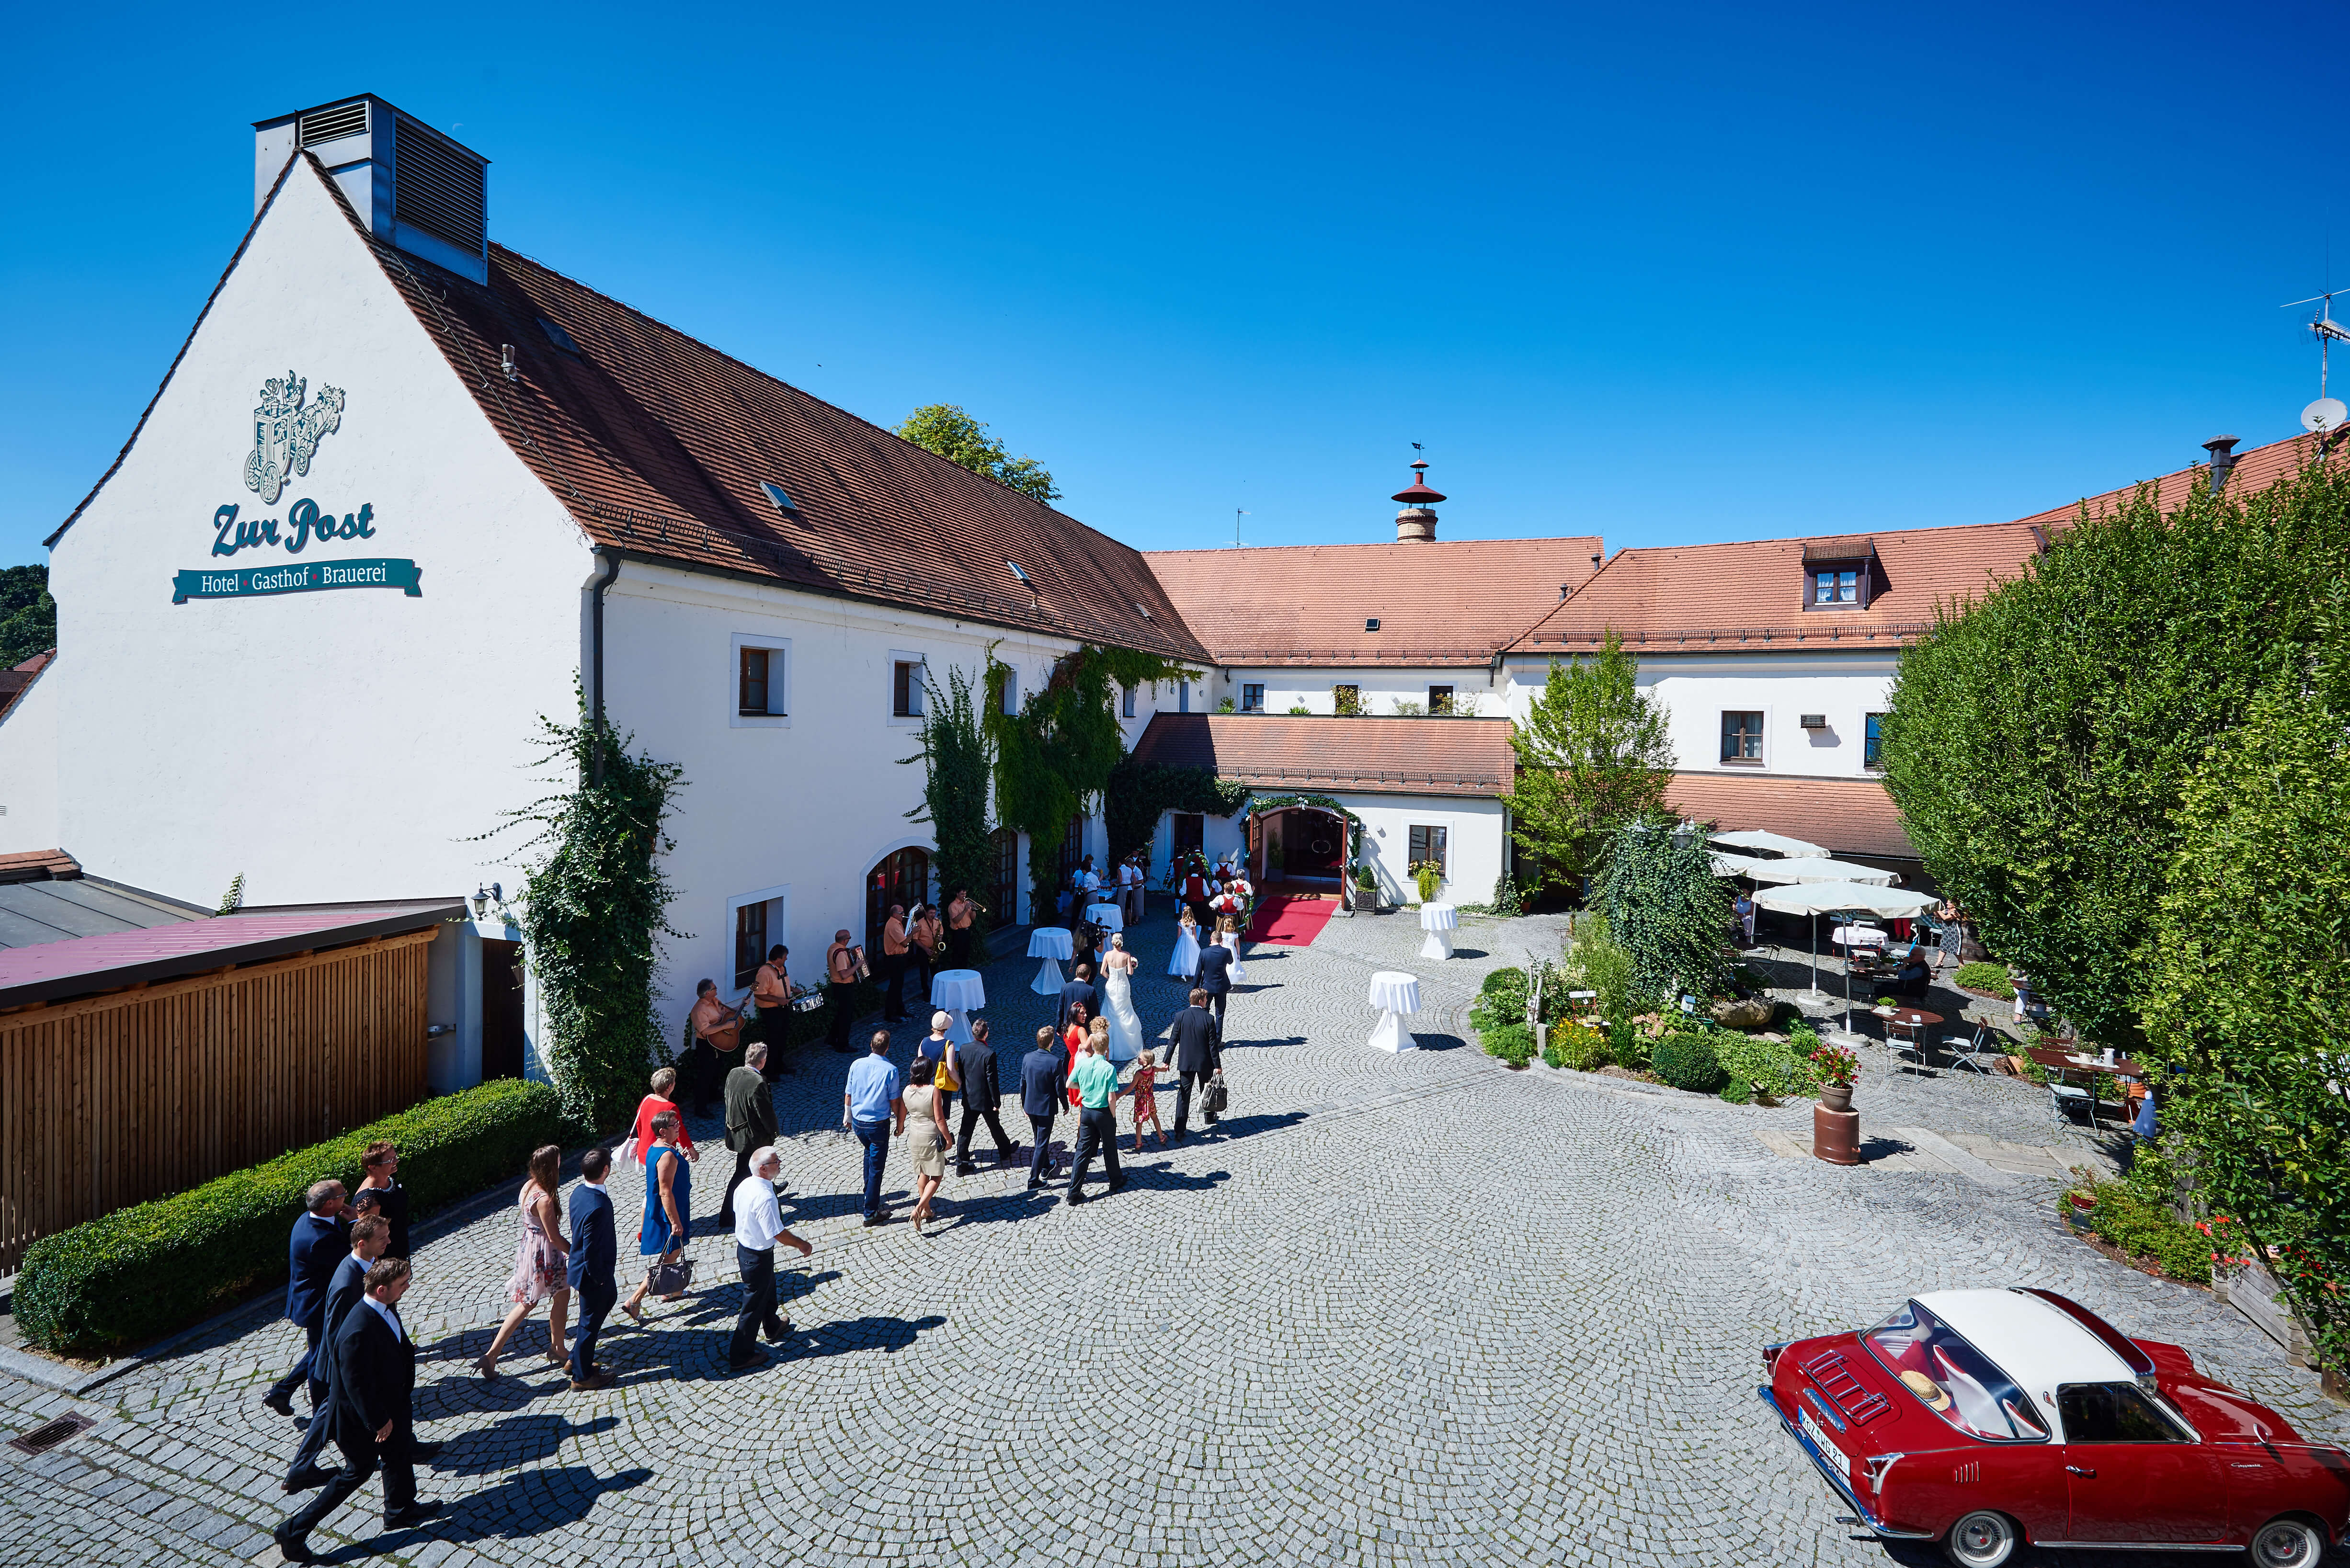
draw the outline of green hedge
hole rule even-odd
[[[2076,1220],[2135,1262],[2153,1262],[2170,1279],[2199,1284],[2210,1284],[2212,1273],[2212,1243],[2210,1238],[2159,1204],[2150,1203],[2120,1182],[2096,1181],[2086,1189],[2095,1205]],[[2069,1213],[2070,1194],[2059,1193],[2059,1214]]]
[[[1960,965],[1952,972],[1951,981],[1959,988],[1986,993],[2000,1000],[2013,1002],[2015,993],[2005,965],[1993,961],[1978,961]]]
[[[370,1141],[385,1138],[400,1146],[402,1180],[416,1216],[502,1181],[521,1181],[532,1149],[565,1139],[558,1098],[551,1085],[505,1079],[433,1099],[362,1128],[220,1178],[191,1190],[109,1213],[36,1242],[27,1251],[15,1289],[15,1309],[25,1342],[50,1352],[88,1353],[148,1340],[198,1321],[254,1287],[285,1280],[290,1229],[311,1183],[331,1178],[354,1188],[361,1179],[360,1155]]]
[[[1741,1104],[1749,1103],[1757,1082],[1771,1095],[1808,1096],[1816,1093],[1816,1075],[1807,1059],[1808,1050],[1799,1054],[1794,1044],[1724,1030],[1713,1037],[1718,1059],[1727,1079],[1720,1093],[1724,1100]]]
[[[1721,1087],[1726,1077],[1712,1040],[1703,1033],[1669,1033],[1657,1041],[1649,1053],[1653,1070],[1667,1085],[1688,1091],[1711,1094]]]

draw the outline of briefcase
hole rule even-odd
[[[1228,1094],[1223,1074],[1220,1068],[1212,1073],[1209,1083],[1204,1091],[1203,1102],[1207,1115],[1220,1116],[1225,1114],[1228,1103]]]

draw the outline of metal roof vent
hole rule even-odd
[[[299,151],[318,158],[369,231],[397,248],[482,284],[486,281],[486,159],[375,95],[362,95],[255,122],[255,213],[259,212],[289,160]]]

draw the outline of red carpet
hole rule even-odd
[[[1302,947],[1312,944],[1337,908],[1335,899],[1300,898],[1274,894],[1260,899],[1246,934],[1251,941]]]

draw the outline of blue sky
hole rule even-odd
[[[0,562],[26,561],[114,457],[250,219],[250,120],[362,89],[380,93],[491,157],[493,236],[863,417],[892,425],[919,402],[959,401],[1055,472],[1073,514],[1146,549],[1230,542],[1287,544],[1386,539],[1413,440],[1426,444],[1448,538],[1597,532],[1617,546],[2002,520],[2197,460],[2209,435],[2278,440],[2316,392],[2316,353],[2285,302],[2350,275],[2340,163],[2345,31],[2319,5],[1977,7],[995,8],[514,8],[474,26],[359,8],[281,6],[239,15],[136,5],[18,14],[0,170],[12,225],[0,249]]]

